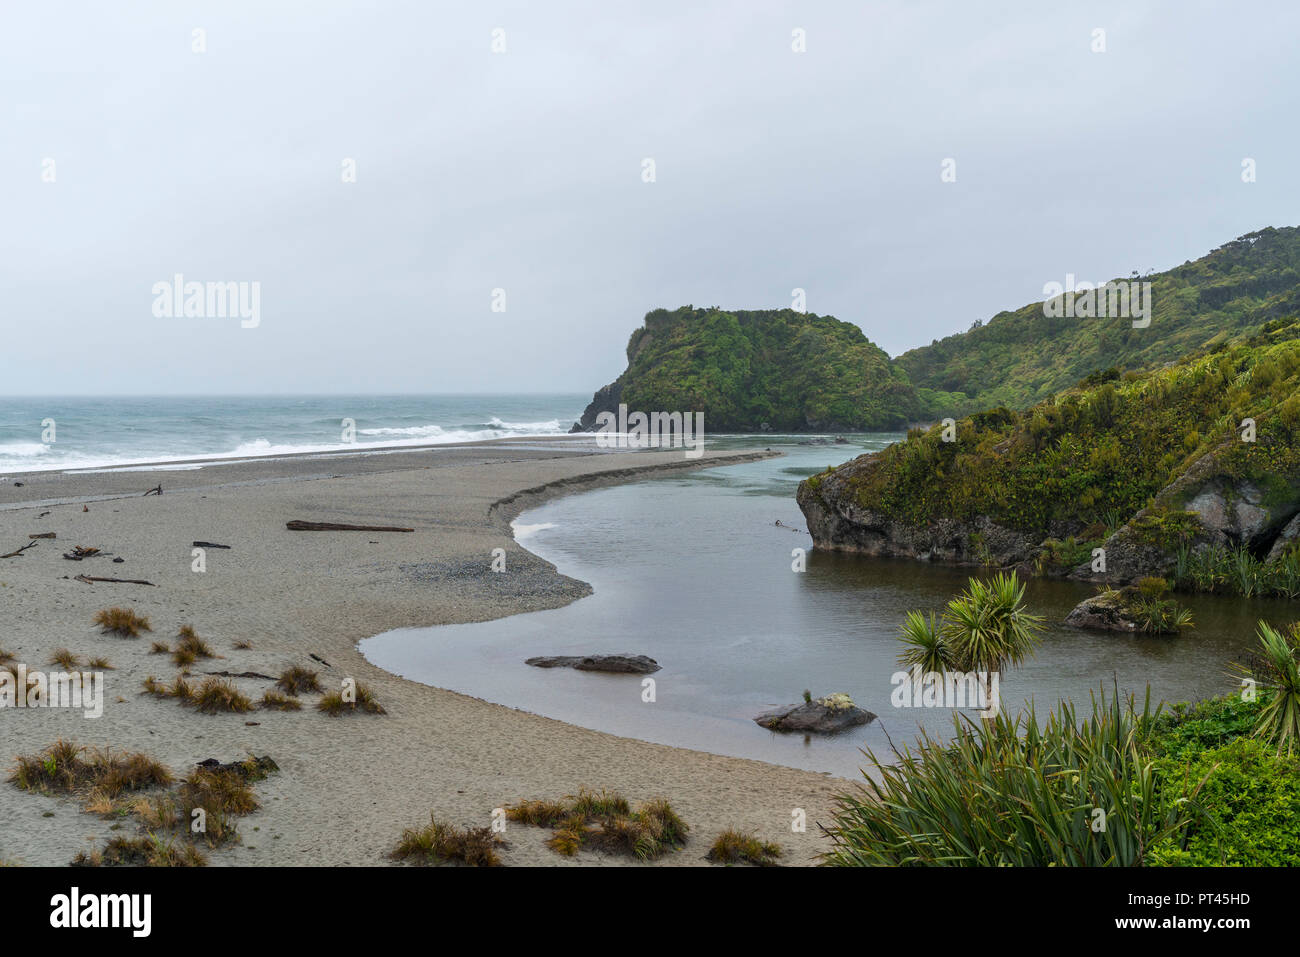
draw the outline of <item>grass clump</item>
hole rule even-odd
[[[782,854],[782,848],[774,843],[761,841],[754,836],[732,829],[727,829],[716,838],[707,855],[708,860],[729,865],[745,862],[758,866],[774,866],[776,861]]]
[[[133,610],[118,607],[114,607],[98,611],[93,619],[93,623],[100,626],[102,634],[112,633],[124,637],[138,637],[142,631],[152,631],[149,618],[137,615]]]
[[[351,691],[330,692],[322,697],[316,706],[319,711],[332,716],[337,716],[358,712],[383,715],[387,712],[365,685],[356,684]]]
[[[227,712],[243,713],[253,710],[253,705],[250,699],[245,695],[230,681],[216,677],[207,677],[192,691],[188,702],[201,712],[211,714]]]
[[[106,657],[100,656],[89,658],[87,665],[89,668],[97,670],[116,670]]]
[[[1193,824],[1204,816],[1201,794],[1209,774],[1170,776],[1154,773],[1149,742],[1161,710],[1151,711],[1149,696],[1141,712],[1117,694],[1093,696],[1091,715],[1080,720],[1072,703],[1064,700],[1040,725],[1032,704],[1016,718],[1003,713],[980,722],[961,715],[954,716],[955,738],[950,742],[924,735],[916,748],[895,752],[896,762],[878,764],[879,781],[864,772],[865,784],[859,791],[841,795],[830,834],[834,848],[824,856],[827,863],[842,866],[917,865],[962,866],[1139,866],[1160,863],[1153,848],[1184,846]]]
[[[59,648],[52,653],[49,660],[50,665],[58,666],[65,670],[72,670],[76,668],[80,660],[76,654],[67,648]]]
[[[420,829],[406,829],[390,855],[393,860],[407,860],[421,864],[436,864],[455,862],[470,866],[501,866],[497,850],[502,841],[489,827],[461,828],[439,821],[431,815],[430,824]]]
[[[111,838],[103,849],[78,853],[71,863],[72,866],[138,866],[161,867],[194,867],[207,865],[207,858],[189,842],[161,838],[151,833],[144,836],[132,838],[118,837]]]
[[[109,798],[131,791],[141,791],[170,785],[174,779],[168,769],[142,753],[115,753],[105,749],[93,751],[70,741],[60,739],[37,755],[18,756],[16,766],[8,780],[20,789],[45,793],[69,793],[92,789]]]
[[[160,641],[152,642],[149,654],[171,654],[171,649],[170,647],[166,642]]]
[[[177,648],[191,652],[198,658],[213,658],[218,657],[208,644],[196,634],[192,626],[186,625],[179,628]]]
[[[302,708],[301,702],[280,692],[273,690],[266,690],[259,705],[265,710],[298,711]]]
[[[507,819],[554,828],[554,833],[546,844],[563,856],[573,856],[584,846],[615,853],[629,853],[643,860],[653,859],[684,845],[689,828],[664,799],[653,799],[634,811],[621,795],[603,790],[599,793],[581,790],[576,797],[570,796],[567,802],[527,801],[506,808]]]
[[[276,683],[276,687],[286,694],[296,696],[305,691],[319,693],[323,692],[318,672],[296,665],[285,669],[279,677]]]
[[[184,675],[178,675],[170,686],[164,684],[152,675],[148,675],[143,682],[143,694],[164,698],[176,698],[186,703],[192,700],[194,693],[194,688]]]

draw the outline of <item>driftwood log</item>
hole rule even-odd
[[[146,491],[146,492],[142,494],[146,497],[150,495],[156,495],[160,496],[163,495],[161,482],[159,485],[153,488]]]
[[[21,556],[23,552],[30,548],[34,547],[39,543],[32,541],[27,544],[12,552],[4,555],[0,555],[0,558],[8,558]]]
[[[143,580],[123,579],[108,577],[101,577],[82,575],[76,575],[75,580],[85,583],[92,583],[96,582],[109,583],[121,583],[143,585],[157,587],[155,583]]]
[[[230,550],[232,546],[203,541],[192,541],[192,547]]]
[[[56,539],[58,535],[54,532],[29,534],[29,539]]]
[[[290,530],[303,531],[355,531],[411,533],[415,530],[412,528],[398,527],[312,522],[294,520],[286,523],[286,528]]]

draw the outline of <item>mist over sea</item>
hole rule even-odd
[[[399,446],[416,446],[512,437],[566,434],[591,397],[583,394],[547,395],[326,396],[43,397],[31,398],[0,397],[0,474],[25,471],[92,469],[138,463],[167,463],[199,458],[237,458]],[[346,419],[355,424],[351,442],[345,441]]]

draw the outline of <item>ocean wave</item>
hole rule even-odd
[[[374,441],[315,443],[276,442],[262,437],[238,443],[235,448],[220,451],[197,448],[181,454],[145,449],[132,452],[115,451],[98,455],[35,443],[0,443],[0,472],[51,471],[83,471],[109,469],[130,465],[175,463],[203,459],[230,460],[337,452],[358,452],[481,441],[492,439],[564,434],[557,421],[530,423],[506,423],[494,418],[495,426],[479,428],[445,428],[435,425],[357,430]]]
[[[35,457],[49,454],[52,450],[51,445],[35,442],[0,443],[0,461],[11,459],[21,459]]]

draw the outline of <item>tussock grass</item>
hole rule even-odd
[[[60,738],[38,755],[17,756],[15,768],[8,780],[20,789],[45,793],[66,793],[94,789],[99,796],[113,798],[125,792],[146,790],[170,785],[174,778],[167,768],[142,753],[115,753],[107,749],[92,750]]]
[[[253,705],[249,698],[245,695],[230,681],[216,677],[206,677],[190,695],[189,702],[198,710],[204,713],[211,714],[226,712],[243,713],[253,710]]]
[[[302,708],[301,702],[280,692],[272,690],[266,690],[259,705],[265,710],[298,711]]]
[[[50,665],[62,667],[66,672],[76,668],[80,660],[76,654],[67,648],[59,648],[52,653],[49,660]]]
[[[556,830],[546,844],[564,856],[573,856],[584,846],[615,853],[631,854],[643,860],[653,859],[684,845],[689,827],[663,798],[651,800],[634,811],[621,795],[602,790],[598,793],[582,790],[576,797],[570,796],[568,802],[526,801],[506,808],[507,818],[525,823],[552,827]]]
[[[15,655],[7,650],[0,648],[0,667],[6,666],[16,660]]]
[[[87,665],[89,668],[97,670],[116,670],[106,657],[98,656],[89,659]]]
[[[190,843],[173,839],[164,839],[152,833],[134,838],[117,837],[111,838],[103,849],[79,853],[71,862],[71,866],[125,866],[180,867],[203,866],[207,863],[206,857]]]
[[[197,686],[190,682],[185,675],[178,675],[170,686],[164,684],[151,674],[144,680],[142,693],[161,698],[174,698],[184,705],[191,706],[206,714],[229,713],[243,713],[253,710],[254,706],[251,700],[230,681],[214,676],[206,677]]]
[[[260,808],[250,784],[264,779],[279,768],[270,757],[264,756],[224,765],[202,765],[191,771],[176,789],[161,795],[137,801],[129,808],[147,831],[182,829],[191,834],[194,822],[201,821],[200,839],[211,849],[239,841],[235,820]]]
[[[276,683],[276,687],[286,694],[297,696],[303,691],[320,693],[324,690],[320,684],[318,672],[297,665],[284,669]]]
[[[102,633],[112,633],[124,637],[138,637],[142,631],[152,631],[149,618],[137,615],[133,610],[119,607],[113,607],[97,612],[93,619],[93,623],[100,626]]]
[[[732,829],[726,829],[716,838],[707,855],[708,860],[729,865],[745,862],[759,866],[774,866],[776,861],[782,854],[782,849],[778,844],[761,841],[754,836]]]
[[[406,829],[390,855],[392,860],[407,860],[421,864],[436,864],[455,862],[470,866],[501,866],[501,861],[496,851],[502,842],[488,827],[472,828],[461,828],[439,821],[431,815],[430,824],[420,829]]]
[[[218,657],[208,644],[196,634],[192,626],[186,625],[179,628],[177,649],[188,651],[198,658],[214,658]]]
[[[332,716],[360,712],[383,715],[387,713],[370,691],[365,686],[358,684],[355,687],[355,700],[350,702],[345,700],[342,692],[330,692],[320,699],[316,705],[316,709]]]
[[[164,684],[152,675],[148,675],[143,682],[143,693],[162,698],[176,698],[187,704],[192,700],[195,692],[194,687],[183,675],[178,675],[170,686]]]
[[[150,654],[171,654],[171,647],[165,642],[161,641],[153,641],[149,653]]]

